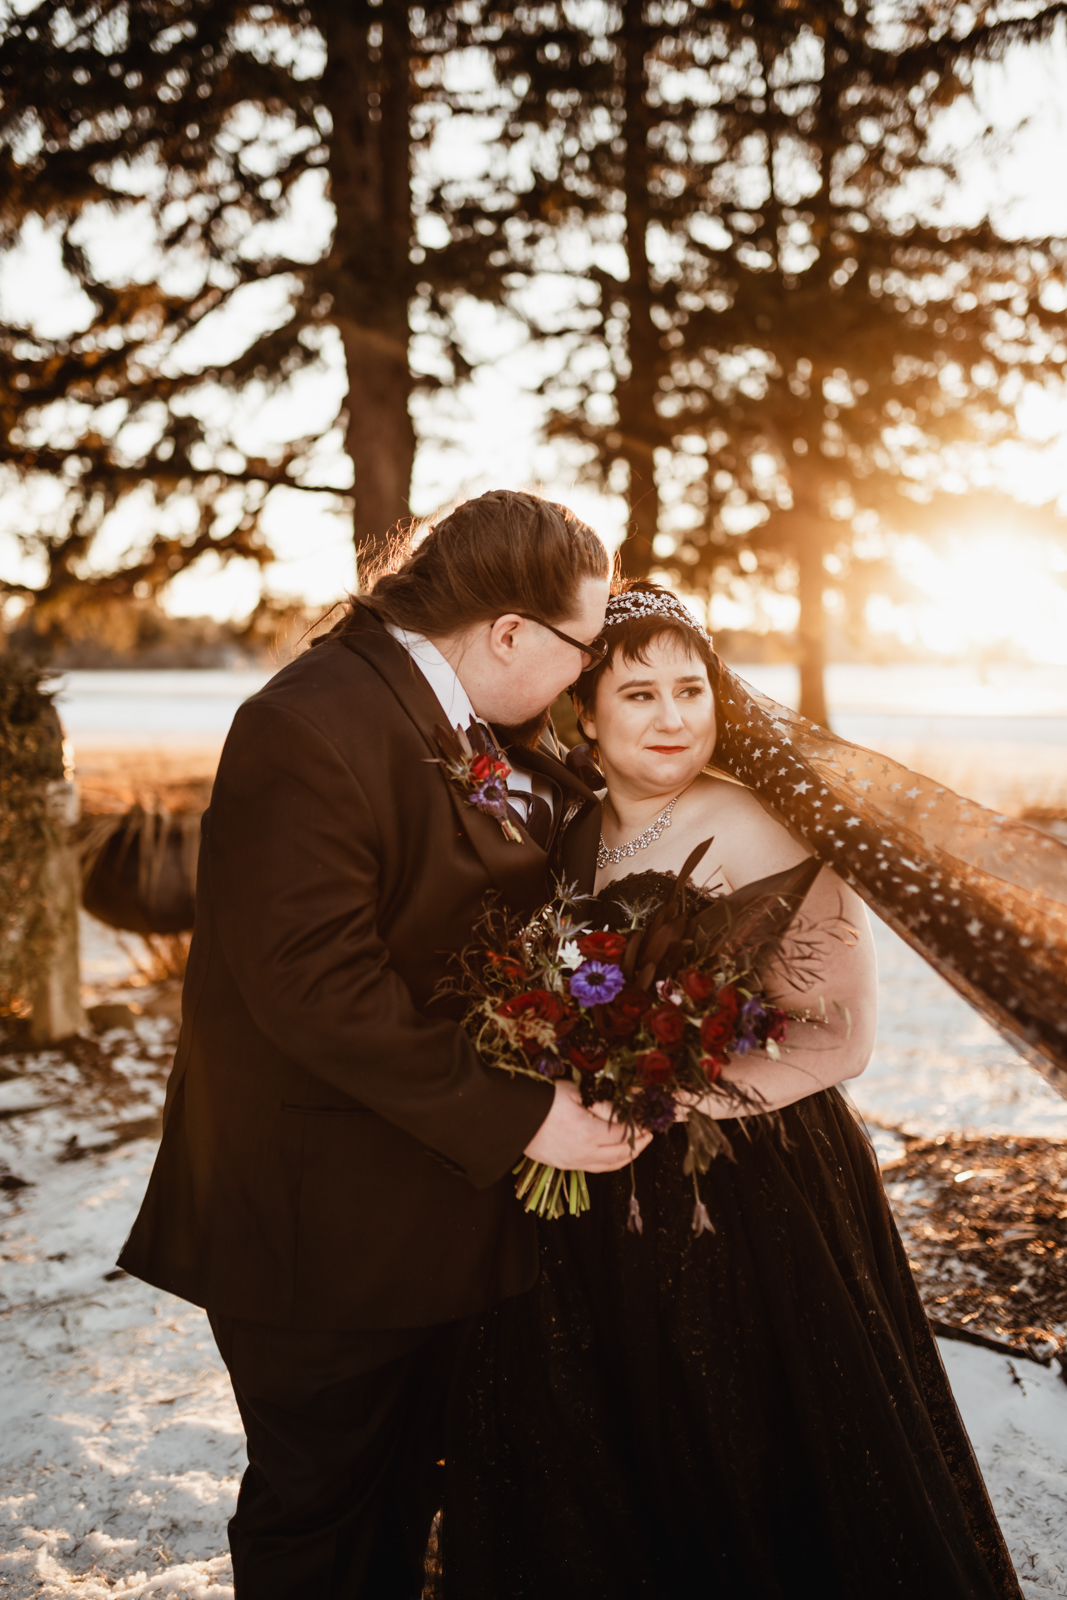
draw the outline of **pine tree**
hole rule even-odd
[[[577,218],[593,240],[612,241],[620,265],[593,261],[576,296],[567,360],[549,387],[556,404],[550,430],[587,446],[591,474],[628,492],[631,524],[622,559],[634,575],[667,563],[676,580],[699,589],[731,567],[780,583],[792,573],[800,609],[801,708],[824,723],[824,590],[836,578],[862,586],[859,558],[872,527],[917,523],[915,499],[938,489],[941,453],[954,442],[987,443],[1013,426],[1005,382],[1021,374],[1049,377],[1067,363],[1060,320],[1044,293],[1060,262],[1051,241],[1009,246],[990,227],[937,227],[915,216],[916,179],[951,176],[930,154],[928,134],[937,111],[967,89],[972,61],[1047,32],[1060,12],[1054,4],[1026,20],[975,22],[970,7],[915,5],[894,12],[849,0],[660,6],[651,0],[623,0],[609,13],[539,8],[540,31],[523,43],[530,87],[514,117],[516,143],[525,127],[545,133],[513,260],[528,270]],[[657,533],[675,555],[655,554]]]
[[[374,547],[406,513],[415,440],[410,413],[411,392],[429,380],[410,368],[412,308],[437,321],[446,354],[450,351],[448,301],[461,275],[482,260],[487,294],[495,293],[479,239],[460,238],[458,252],[415,249],[419,202],[412,185],[412,162],[433,131],[433,115],[450,104],[442,63],[477,35],[477,7],[388,0],[279,0],[251,8],[241,0],[41,0],[21,12],[7,11],[0,33],[0,250],[14,247],[32,222],[56,230],[65,267],[92,305],[88,326],[70,338],[48,338],[28,326],[0,325],[0,465],[28,486],[60,485],[60,503],[22,532],[25,549],[45,561],[43,585],[5,585],[33,600],[37,631],[59,637],[71,609],[156,593],[206,552],[270,562],[261,516],[271,489],[322,481],[308,472],[315,439],[293,438],[259,459],[239,448],[241,410],[340,346],[349,382],[342,420],[353,482],[329,485],[352,502],[356,546]],[[111,225],[148,217],[156,260],[151,271],[128,281],[97,266],[90,240]],[[253,286],[274,286],[277,303],[239,354],[223,356],[209,330]],[[327,248],[298,238],[288,251],[277,243],[300,185],[318,187],[337,215]],[[106,522],[126,496],[148,493],[139,547],[116,562],[102,555]]]
[[[953,14],[901,13],[889,35],[874,8],[844,4],[814,9],[786,49],[773,25],[750,29],[745,125],[751,157],[737,173],[724,173],[717,215],[724,235],[707,250],[707,280],[729,304],[723,315],[708,306],[684,319],[672,374],[683,414],[697,412],[710,421],[704,500],[704,543],[679,541],[698,573],[709,575],[717,560],[749,551],[760,571],[775,573],[788,560],[796,570],[801,708],[815,721],[826,723],[824,591],[833,583],[863,587],[862,550],[874,529],[917,528],[929,520],[917,504],[945,490],[945,459],[964,469],[967,445],[986,446],[1015,427],[1007,386],[1021,376],[1047,378],[1067,368],[1061,319],[1044,294],[1059,269],[1051,241],[1009,245],[986,223],[970,228],[936,226],[917,217],[909,181],[938,172],[927,141],[936,110],[963,91],[976,54],[995,55],[1014,39],[1037,36],[1056,13],[1026,24],[981,27],[958,39],[950,32]],[[767,515],[740,540],[708,512],[730,495]]]

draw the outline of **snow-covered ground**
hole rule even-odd
[[[1012,1133],[1067,1140],[1067,1101],[1057,1094],[926,963],[877,920],[874,925],[879,967],[879,1030],[874,1055],[864,1074],[847,1087],[868,1122],[901,1128],[905,1133],[932,1137],[941,1132],[978,1133]],[[883,1145],[883,1160],[900,1148],[897,1143]]]
[[[142,1017],[130,1029],[116,1029],[70,1059],[54,1051],[19,1059],[19,1073],[0,1082],[0,1439],[0,1596],[162,1594],[204,1597],[233,1594],[224,1531],[243,1465],[243,1431],[202,1313],[115,1271],[114,1260],[144,1191],[176,1029],[166,1018]]]

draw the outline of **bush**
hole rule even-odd
[[[42,869],[53,828],[47,805],[47,783],[64,776],[61,724],[42,670],[7,652],[0,652],[0,1016],[25,1013],[33,976],[47,955],[52,930],[42,884]]]

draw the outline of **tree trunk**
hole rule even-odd
[[[624,0],[621,35],[624,75],[624,190],[628,283],[622,296],[628,305],[628,376],[618,383],[617,394],[621,455],[628,465],[629,533],[619,552],[625,572],[632,577],[646,577],[654,560],[653,543],[658,528],[659,500],[654,461],[657,417],[655,405],[660,354],[659,333],[652,319],[652,298],[647,243],[649,219],[649,167],[644,0]]]
[[[824,539],[818,520],[812,519],[799,525],[797,542],[799,618],[798,628],[800,697],[799,710],[803,716],[824,727],[830,726],[825,694],[825,616],[824,593],[826,577],[824,565]]]
[[[409,77],[411,52],[406,3],[373,7],[360,0],[328,0],[312,11],[327,41],[327,63],[321,86],[334,125],[330,143],[330,187],[337,218],[333,244],[323,272],[323,288],[333,296],[333,314],[343,343],[348,377],[346,447],[353,464],[354,535],[357,551],[380,551],[398,521],[407,517],[416,439],[410,415],[409,323],[411,218]],[[372,44],[372,28],[380,31],[380,44]]]
[[[74,783],[60,778],[48,784],[47,805],[56,834],[42,869],[51,935],[46,956],[36,972],[30,998],[32,1006],[31,1035],[35,1043],[51,1043],[84,1030],[87,1020],[81,1002],[78,910],[80,899],[80,876],[78,862],[68,840],[68,832],[78,817],[78,799]]]

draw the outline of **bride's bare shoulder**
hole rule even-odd
[[[724,865],[735,883],[741,883],[753,876],[763,876],[796,864],[812,852],[794,837],[749,788],[737,782],[711,774],[704,774],[699,781],[694,798],[709,823],[714,825],[716,840],[723,855]]]
[[[692,787],[693,802],[707,813],[738,820],[749,818],[755,823],[757,818],[762,817],[769,821],[773,820],[751,789],[737,781],[712,772],[704,772]]]

